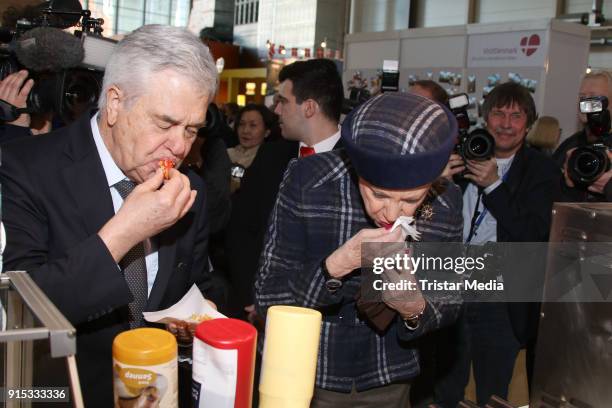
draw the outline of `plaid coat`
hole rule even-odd
[[[342,149],[292,161],[287,168],[270,221],[255,286],[257,312],[264,317],[268,307],[275,305],[294,305],[319,310],[323,316],[317,369],[316,386],[330,391],[350,392],[354,385],[360,391],[412,378],[419,374],[418,353],[412,340],[432,330],[455,321],[461,303],[459,296],[440,302],[426,297],[428,305],[417,330],[408,331],[400,318],[383,333],[376,332],[357,314],[355,296],[360,288],[361,275],[355,272],[346,277],[342,288],[334,293],[327,290],[321,268],[322,263],[329,255],[363,228],[375,228],[365,211],[357,183],[357,177],[344,150]],[[444,192],[436,197],[432,203],[435,215],[429,221],[417,220],[416,227],[422,234],[421,241],[462,241],[461,192],[455,185],[450,183]]]

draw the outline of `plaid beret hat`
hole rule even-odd
[[[382,94],[368,100],[349,114],[342,123],[341,134],[344,146],[358,175],[375,186],[391,189],[410,189],[432,182],[441,174],[448,160],[455,143],[457,132],[457,123],[455,117],[448,109],[433,101],[415,94],[394,92]]]

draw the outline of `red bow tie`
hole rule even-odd
[[[299,157],[307,157],[312,155],[315,154],[315,149],[311,147],[305,146],[301,146],[300,148],[300,152]]]

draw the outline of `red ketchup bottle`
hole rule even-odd
[[[193,363],[192,386],[193,408],[251,408],[257,335],[256,329],[251,325],[241,320],[228,318],[221,318],[202,322],[196,328],[193,346]]]

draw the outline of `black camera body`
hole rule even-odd
[[[490,159],[494,155],[495,143],[494,139],[488,131],[482,128],[478,128],[469,133],[465,132],[459,134],[458,142],[455,147],[455,152],[461,156],[465,160],[477,160],[482,161]]]
[[[611,149],[610,138],[608,135],[603,143],[596,143],[579,147],[572,153],[568,159],[568,171],[570,179],[576,184],[580,186],[587,187],[600,177],[604,173],[610,170],[611,165],[607,153]]]
[[[459,133],[455,149],[455,153],[459,154],[464,160],[487,160],[494,156],[495,143],[494,139],[487,130],[478,127],[469,133],[470,123],[467,108],[469,104],[468,94],[462,93],[449,98],[449,107],[457,120]]]
[[[580,112],[587,115],[587,125],[592,135],[597,137],[597,141],[579,147],[570,154],[567,164],[568,176],[578,187],[587,187],[600,177],[604,173],[610,170],[611,164],[607,154],[608,151],[612,150],[612,137],[609,132],[611,126],[610,113],[608,110],[608,98],[604,96],[582,98],[580,101]]]
[[[0,120],[11,122],[21,113],[44,113],[53,114],[68,123],[96,104],[101,90],[104,66],[116,42],[101,36],[103,20],[92,18],[89,10],[83,10],[78,1],[60,1],[45,1],[36,8],[37,17],[19,19],[14,30],[4,30],[0,43],[0,80],[13,73],[23,69],[28,70],[30,76],[34,81],[34,86],[28,95],[27,108],[17,109],[5,101],[0,101]],[[81,29],[72,34],[62,30],[78,24]],[[104,61],[102,65],[97,62]]]

